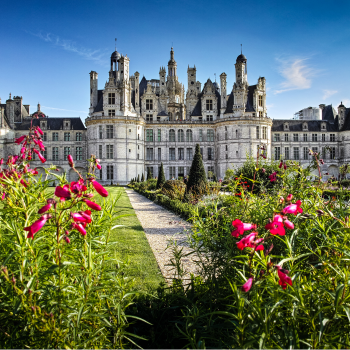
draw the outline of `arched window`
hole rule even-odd
[[[192,137],[192,130],[188,129],[186,132],[186,141],[188,142],[192,142],[193,138]]]
[[[207,140],[208,142],[213,141],[214,141],[214,130],[212,129],[208,129],[207,132]]]
[[[175,130],[171,129],[170,131],[169,129],[169,142],[175,142]]]
[[[184,132],[181,128],[179,131],[178,129],[178,142],[184,142]]]

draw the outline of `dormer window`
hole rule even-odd
[[[326,124],[324,123],[321,124],[321,129],[324,130],[326,129]]]
[[[211,100],[206,100],[206,110],[210,111],[213,110],[213,101]]]
[[[288,123],[284,123],[284,130],[288,131],[289,129],[289,124]]]
[[[67,119],[63,121],[63,129],[68,130],[69,130],[71,125],[70,120],[67,120]]]
[[[308,128],[308,127],[307,123],[303,123],[303,130],[307,130]]]
[[[151,99],[146,99],[146,110],[153,110],[153,100]]]
[[[108,104],[112,105],[115,104],[115,93],[108,93]]]
[[[45,119],[44,121],[40,121],[40,128],[42,129],[46,129],[47,127],[47,123]]]

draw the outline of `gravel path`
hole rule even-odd
[[[171,283],[171,280],[174,276],[174,271],[171,265],[172,253],[171,245],[167,250],[168,245],[172,241],[176,241],[178,246],[183,249],[183,253],[191,252],[186,243],[187,235],[182,232],[191,229],[191,224],[185,221],[178,216],[160,206],[133,190],[125,189],[128,196],[139,221],[143,228],[151,248],[153,251],[158,264],[161,271],[166,280]],[[196,266],[193,262],[194,254],[181,259],[184,271],[186,271],[182,279],[190,278],[190,273],[196,274]]]

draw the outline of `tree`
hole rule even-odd
[[[158,178],[156,188],[157,189],[161,188],[166,181],[164,171],[163,165],[161,162],[161,166],[160,166],[158,174]]]
[[[140,180],[140,177],[138,173],[137,177],[137,181],[139,184]]]
[[[207,183],[207,180],[205,171],[204,166],[202,161],[202,157],[200,151],[200,147],[197,143],[195,153],[190,170],[189,177],[187,184],[186,192],[197,191],[202,185]]]
[[[148,167],[147,170],[147,180],[153,179],[152,178],[152,174],[150,169],[152,168]]]
[[[141,181],[142,182],[144,182],[145,178],[144,180],[144,174],[142,172]]]

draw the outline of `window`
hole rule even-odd
[[[192,134],[192,130],[186,130],[186,141],[188,142],[192,142],[193,140]]]
[[[108,93],[108,104],[110,105],[115,104],[115,93]]]
[[[178,167],[178,177],[184,177],[184,167]]]
[[[200,151],[202,159],[203,159],[203,148],[200,148]]]
[[[206,117],[206,121],[213,121],[213,115],[207,115]]]
[[[153,100],[151,99],[146,99],[146,110],[153,110]]]
[[[99,177],[102,181],[102,174],[103,176],[102,170],[102,166],[101,169],[99,171]]]
[[[52,160],[57,161],[58,161],[59,157],[58,156],[58,147],[53,147],[52,150]]]
[[[53,132],[52,137],[52,141],[58,141],[58,132]]]
[[[169,167],[169,177],[170,179],[175,178],[176,174],[175,173],[175,167]]]
[[[184,142],[184,132],[181,128],[179,131],[178,129],[178,142]]]
[[[136,135],[138,136],[138,140],[140,140],[140,134]]]
[[[76,141],[82,141],[82,133],[81,132],[77,132],[76,135]]]
[[[330,134],[330,142],[335,142],[335,134]]]
[[[175,142],[175,130],[171,129],[170,131],[169,129],[169,142]]]
[[[70,155],[71,154],[70,147],[64,147],[64,160],[67,160],[68,155]]]
[[[137,154],[137,158],[139,161],[140,157],[140,154]]]
[[[259,103],[259,107],[262,107],[263,105],[263,96],[261,95],[259,95],[259,100],[258,98]]]
[[[289,135],[287,133],[285,134],[284,135],[285,142],[288,142],[289,141],[288,138]]]
[[[325,134],[322,134],[322,142],[325,142],[326,140]]]
[[[317,134],[312,134],[312,140],[313,142],[317,142]]]
[[[99,126],[99,139],[103,139],[103,131],[102,126]]]
[[[330,147],[329,151],[330,149],[330,159],[335,159],[335,150],[336,152],[335,147]]]
[[[228,159],[228,154],[225,154],[225,158]]]
[[[146,160],[150,160],[153,161],[153,148],[147,148],[146,151]]]
[[[153,130],[151,129],[147,129],[146,132],[146,141],[149,142],[153,142]]]
[[[208,166],[208,176],[211,175],[211,177],[214,173],[214,166]],[[213,174],[210,174],[211,173]]]
[[[42,154],[45,159],[47,159],[47,149],[43,151],[42,150]]]
[[[106,158],[109,159],[113,159],[113,145],[106,145]]]
[[[82,147],[76,147],[76,160],[83,160]]]
[[[214,130],[210,129],[208,129],[207,132],[207,141],[211,142],[214,141]]]
[[[280,134],[274,134],[274,141],[276,142],[280,142]]]
[[[275,160],[279,160],[280,158],[280,147],[275,147]]]
[[[289,152],[289,147],[285,147],[285,158],[287,161],[290,157]]]
[[[193,158],[193,149],[191,148],[187,148],[186,153],[186,159],[188,160],[192,160]]]
[[[157,132],[157,141],[160,142],[161,142],[161,129],[158,129]]]
[[[225,131],[225,140],[228,140],[228,133],[229,132]]]
[[[259,116],[260,118],[263,117],[263,112],[261,111],[259,111]]]
[[[262,127],[262,139],[267,139],[267,127]]]
[[[115,110],[108,110],[108,116],[115,116]]]
[[[340,151],[340,157],[342,157],[343,159],[344,155],[344,148],[341,148]]]
[[[293,148],[294,160],[299,160],[299,147],[295,147]]]
[[[170,161],[174,161],[175,159],[175,148],[169,148],[169,159]]]
[[[153,115],[147,114],[146,117],[146,122],[152,122],[153,120]]]
[[[161,148],[158,148],[158,161],[161,161]]]
[[[293,134],[293,140],[294,142],[298,142],[299,141],[298,138],[298,134]]]
[[[258,126],[256,126],[256,138],[259,139],[260,137],[260,127]]]
[[[213,110],[213,105],[212,100],[206,100],[206,110],[210,111]]]
[[[184,160],[184,148],[178,148],[178,160]]]
[[[308,147],[303,147],[303,158],[304,160],[308,160],[309,155],[309,151]]]
[[[208,160],[213,160],[214,156],[213,148],[209,147],[207,150]]]
[[[103,154],[102,147],[104,146],[100,145],[99,146],[99,158],[102,159],[103,158]]]
[[[322,158],[325,159],[326,159],[326,148],[324,147],[322,147]]]
[[[318,147],[312,147],[312,151],[316,153],[318,153]]]
[[[225,150],[227,153],[228,149],[228,145],[225,145]]]
[[[307,142],[308,140],[308,136],[307,138],[308,135],[307,134],[303,134],[303,142]]]
[[[199,129],[199,141],[202,142],[203,140],[203,130],[201,129]]]
[[[106,128],[106,138],[109,139],[113,138],[113,125],[107,125]]]
[[[70,141],[70,132],[65,132],[64,135],[64,141]]]
[[[160,117],[157,116],[157,122],[159,122],[161,120]]]
[[[107,165],[107,180],[113,180],[114,176],[113,169],[113,165]]]
[[[47,134],[45,131],[43,134],[43,141],[47,141]]]

